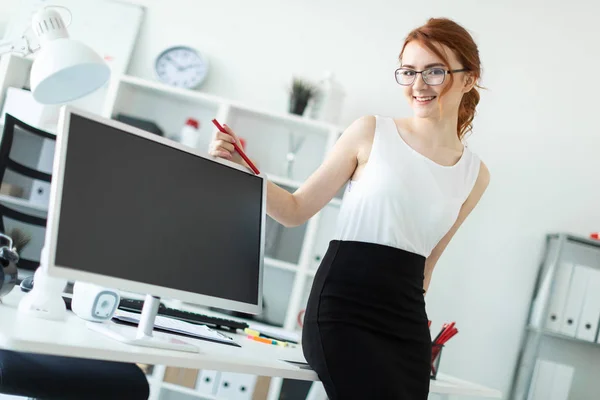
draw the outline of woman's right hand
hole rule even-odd
[[[235,149],[233,144],[236,143],[241,149],[241,142],[235,133],[224,123],[223,128],[230,134],[223,133],[217,130],[209,147],[209,154],[215,157],[223,158],[237,163],[241,165],[246,165],[242,158]]]

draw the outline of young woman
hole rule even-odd
[[[306,360],[318,374],[330,399],[426,399],[429,391],[431,344],[424,298],[436,263],[459,227],[477,204],[488,185],[490,177],[487,167],[463,143],[464,135],[470,131],[479,97],[477,89],[481,71],[478,49],[472,37],[463,27],[448,19],[430,19],[426,24],[410,32],[399,55],[400,66],[394,73],[413,111],[412,117],[396,119],[379,116],[365,116],[352,123],[339,139],[325,161],[293,195],[269,181],[267,197],[267,214],[285,226],[295,226],[303,223],[324,207],[343,185],[347,184],[336,233],[316,274],[305,314],[302,344]],[[237,138],[230,129],[231,136],[217,132],[209,150],[212,155],[243,163],[231,144]]]

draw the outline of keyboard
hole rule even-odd
[[[211,316],[167,307],[162,302],[159,304],[158,315],[161,316],[168,317],[195,324],[206,325],[212,328],[232,331],[234,332],[238,329],[243,330],[249,327],[248,323],[228,319]],[[137,313],[141,313],[144,304],[144,300],[127,298],[121,298],[118,308],[122,310]]]

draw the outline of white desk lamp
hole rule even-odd
[[[25,35],[18,39],[0,42],[0,55],[10,52],[15,52],[26,56],[38,50],[30,72],[30,81],[32,94],[36,101],[43,104],[58,104],[76,100],[93,92],[105,84],[110,76],[110,68],[98,54],[83,43],[69,38],[67,27],[59,13],[51,8],[65,8],[58,6],[50,6],[40,9],[32,18],[32,28],[41,45],[33,50],[30,46],[30,42]]]
[[[11,52],[19,53],[24,56],[37,52],[30,73],[30,85],[33,96],[36,101],[43,104],[58,104],[70,102],[90,94],[104,85],[110,77],[110,68],[98,54],[83,43],[69,38],[67,27],[59,13],[51,8],[67,8],[59,6],[48,6],[39,10],[32,18],[32,29],[39,41],[39,47],[33,49],[25,33],[17,40],[0,41],[0,55]],[[34,286],[32,292],[22,299],[19,305],[19,311],[24,314],[47,319],[62,320],[66,315],[66,307],[61,295],[67,281],[48,276],[43,265],[35,271]],[[42,249],[42,260],[47,259]]]

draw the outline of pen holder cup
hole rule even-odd
[[[434,380],[436,379],[441,357],[442,350],[444,346],[442,345],[437,344],[433,344],[432,346],[431,363],[431,373],[430,378]]]

